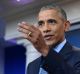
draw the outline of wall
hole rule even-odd
[[[21,22],[23,19],[23,21],[27,21],[33,24],[34,23],[36,22],[36,18],[35,18],[37,13],[31,13],[33,14],[28,14],[27,16],[27,14],[23,17],[17,19],[7,23],[6,29],[6,33],[5,38],[8,39],[16,37],[17,33],[19,36],[19,32],[17,30],[17,23]],[[61,5],[67,13],[68,19],[72,22],[79,20],[80,22],[80,1],[73,1],[75,2],[67,3],[66,5],[66,3],[62,5]]]
[[[63,4],[62,6],[65,10],[67,13],[68,19],[72,22],[74,22],[78,20],[80,21],[80,0],[77,1],[77,0],[74,1],[66,4]]]
[[[27,21],[33,24],[36,23],[36,17],[35,19],[36,15],[36,11],[35,13],[29,14],[27,15],[26,13],[25,17],[20,18],[7,23],[6,30],[6,32],[5,39],[9,39],[17,37],[21,35],[17,30],[17,23],[23,21],[21,20],[26,21]],[[67,13],[68,18],[71,22],[71,23],[76,21],[80,21],[80,1],[78,0],[79,1],[75,1],[68,3],[66,3],[61,5]],[[22,43],[26,42],[25,47],[26,45],[27,51],[27,56],[28,54],[27,59],[29,60],[27,60],[27,64],[33,60],[34,59],[39,57],[41,55],[38,55],[39,53],[36,53],[38,51],[36,51],[28,41],[19,40],[18,43]],[[35,53],[38,56],[36,57],[35,58]],[[32,53],[33,51],[34,53]],[[32,49],[33,49],[33,50],[32,51]],[[28,59],[28,58],[29,58],[30,59]]]

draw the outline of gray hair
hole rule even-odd
[[[42,11],[52,9],[54,9],[58,11],[61,15],[62,18],[66,20],[67,20],[67,16],[65,11],[60,7],[56,5],[46,5],[48,6],[44,6],[39,10]]]

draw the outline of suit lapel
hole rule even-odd
[[[60,52],[61,55],[65,57],[63,58],[67,60],[69,56],[71,56],[72,51],[73,53],[72,46],[67,42],[64,46]]]

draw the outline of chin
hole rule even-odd
[[[55,44],[53,41],[46,41],[46,44],[49,46],[51,46]]]
[[[58,43],[57,40],[48,40],[50,41],[45,41],[46,43],[49,47],[53,47],[57,46]]]

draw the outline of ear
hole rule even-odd
[[[70,26],[70,22],[68,21],[66,21],[64,25],[65,25],[65,32],[69,31]]]

